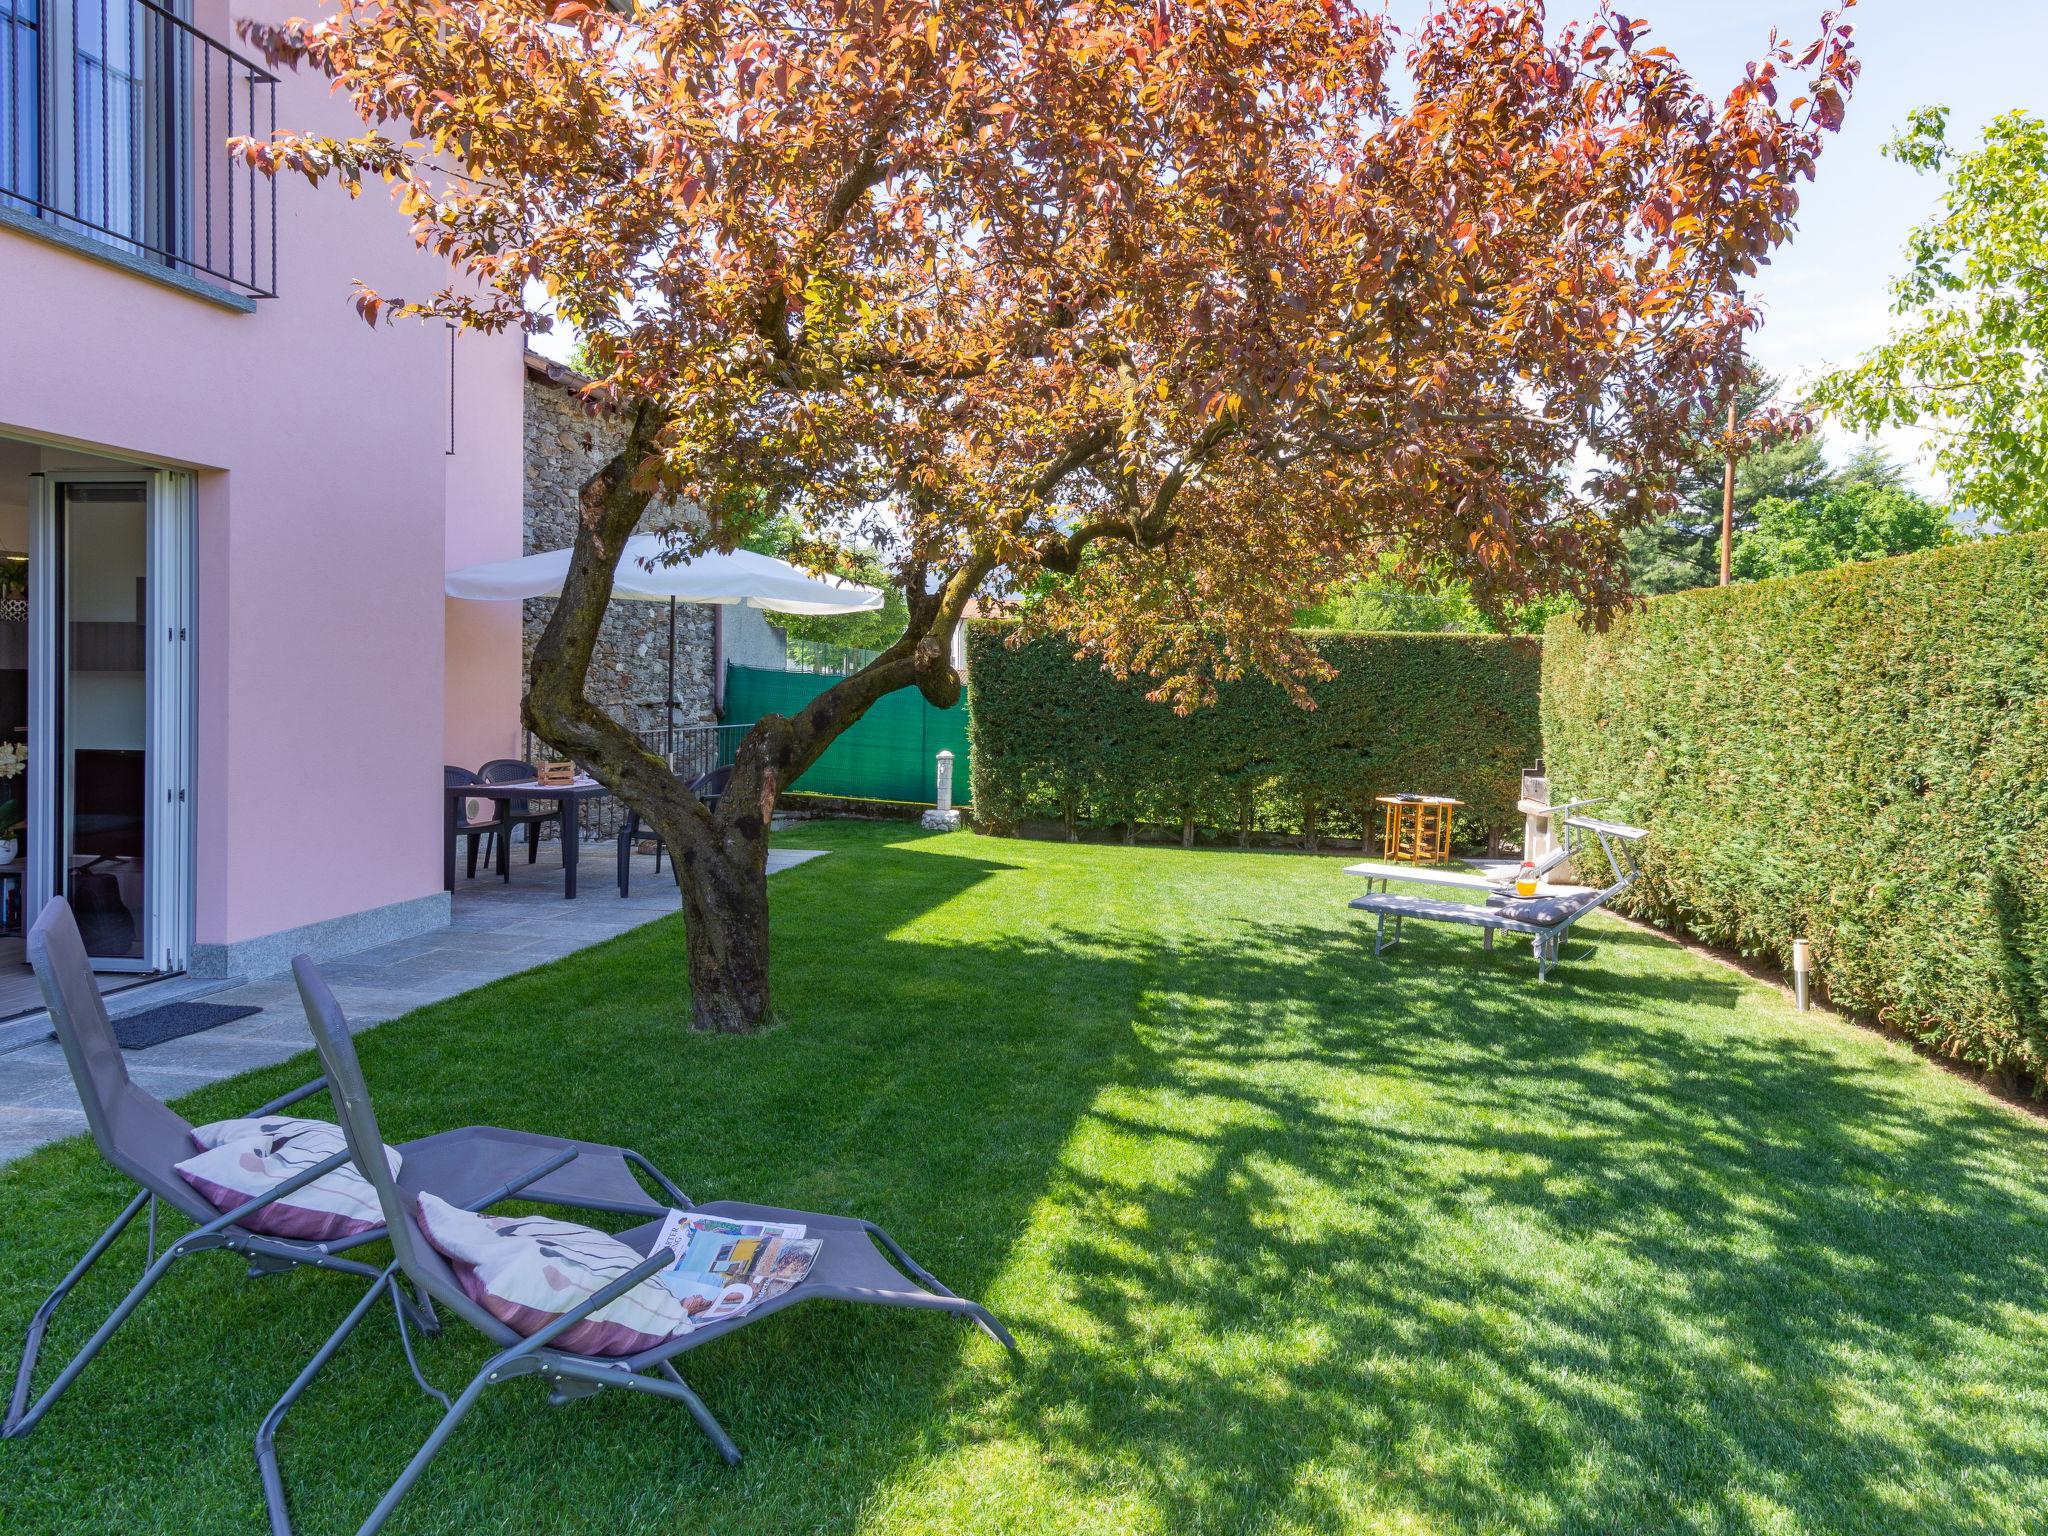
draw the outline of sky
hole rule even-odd
[[[1853,361],[1899,323],[1890,312],[1889,281],[1903,266],[1907,232],[1939,210],[1940,181],[1887,160],[1882,151],[1916,105],[1942,104],[1951,108],[1949,139],[1953,145],[1972,146],[1988,119],[2015,108],[2048,113],[2048,0],[1863,0],[1847,13],[1863,68],[1842,130],[1826,142],[1815,182],[1804,184],[1797,232],[1752,286],[1766,318],[1752,340],[1752,355],[1794,389],[1806,378]],[[1816,35],[1824,0],[1618,0],[1618,8],[1650,24],[1652,44],[1668,46],[1701,87],[1719,98],[1763,49],[1773,26],[1800,46]],[[1939,493],[1940,483],[1919,459],[1926,443],[1924,431],[1889,433],[1881,443],[1926,489]],[[1594,0],[1549,0],[1552,23],[1591,15]],[[1421,15],[1424,0],[1389,0],[1388,12],[1398,24]],[[1838,462],[1857,441],[1837,429],[1827,432],[1829,458]]]

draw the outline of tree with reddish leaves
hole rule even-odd
[[[255,166],[359,190],[383,179],[418,239],[456,269],[438,294],[356,296],[366,320],[427,316],[483,329],[571,322],[629,424],[623,448],[584,486],[572,570],[532,662],[524,715],[536,733],[585,762],[676,849],[697,1028],[745,1031],[770,1019],[764,846],[775,798],[880,696],[911,686],[942,707],[959,696],[946,641],[970,598],[1028,595],[1026,622],[1194,707],[1215,679],[1257,666],[1284,680],[1316,666],[1287,633],[1291,613],[1394,557],[1466,581],[1482,606],[1565,592],[1598,618],[1626,600],[1621,535],[1665,506],[1752,313],[1741,285],[1792,230],[1798,197],[1857,74],[1846,25],[1829,13],[1803,52],[1778,40],[1717,100],[1623,15],[1553,26],[1538,3],[1442,0],[1410,37],[1347,0],[675,0],[600,10],[574,0],[353,0],[320,20],[248,31],[273,60],[327,72],[370,127],[354,139],[288,132],[239,146]],[[822,562],[849,544],[882,549],[909,603],[902,637],[795,714],[755,724],[712,811],[586,697],[585,674],[622,545],[652,501],[674,496],[702,508],[673,553],[732,548],[769,512],[796,518]]]

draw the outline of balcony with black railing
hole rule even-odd
[[[233,135],[271,133],[276,125],[275,78],[260,64],[198,30],[172,8],[146,0],[0,0],[0,209],[98,243],[132,263],[162,268],[259,298],[276,295],[276,193],[270,180],[229,155],[226,144]]]

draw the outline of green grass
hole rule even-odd
[[[1336,859],[1041,844],[842,823],[807,826],[784,840],[834,852],[773,881],[780,1030],[748,1040],[688,1036],[677,932],[668,922],[373,1031],[360,1051],[393,1139],[478,1120],[638,1145],[696,1194],[863,1213],[1016,1328],[1023,1364],[949,1318],[827,1305],[798,1308],[692,1353],[683,1365],[748,1456],[730,1471],[670,1404],[615,1393],[554,1410],[530,1381],[487,1398],[389,1527],[395,1533],[991,1532],[2039,1532],[2048,1494],[2048,1139],[2041,1127],[1871,1034],[1793,1014],[1776,993],[1611,920],[1543,987],[1520,947],[1485,956],[1471,932],[1422,927],[1378,961]],[[249,1439],[260,1414],[359,1293],[354,1281],[308,1273],[248,1283],[228,1258],[195,1258],[173,1276],[29,1441],[0,1445],[6,1531],[245,1532],[262,1519]],[[307,1535],[352,1530],[437,1416],[409,1381],[387,1313],[360,1333],[286,1426],[282,1455]],[[0,1170],[0,1345],[120,1200],[123,1188],[79,1142]],[[302,1062],[194,1096],[193,1119],[229,1114],[308,1075]],[[430,1377],[455,1384],[484,1353],[451,1333],[424,1350]],[[111,1278],[82,1292],[52,1347],[74,1343],[119,1288]]]

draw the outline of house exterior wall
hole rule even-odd
[[[762,609],[736,609],[726,615],[723,640],[723,660],[729,664],[780,671],[787,663],[787,635]]]
[[[277,186],[278,295],[244,313],[0,225],[0,292],[8,296],[0,372],[0,434],[194,473],[197,488],[196,955],[378,909],[441,919],[439,759],[508,738],[518,682],[517,618],[448,619],[440,583],[448,561],[517,552],[519,338],[464,337],[455,348],[455,452],[450,451],[450,342],[441,325],[367,328],[349,304],[355,278],[387,292],[419,293],[445,281],[445,266],[414,249],[403,224],[374,189],[359,201],[285,177]],[[354,134],[361,126],[320,79],[284,73],[277,94],[278,123]],[[452,646],[475,682],[452,715],[444,712],[444,655]],[[224,6],[199,3],[194,20],[217,40],[239,46]],[[265,0],[235,13],[281,21],[294,6]]]

